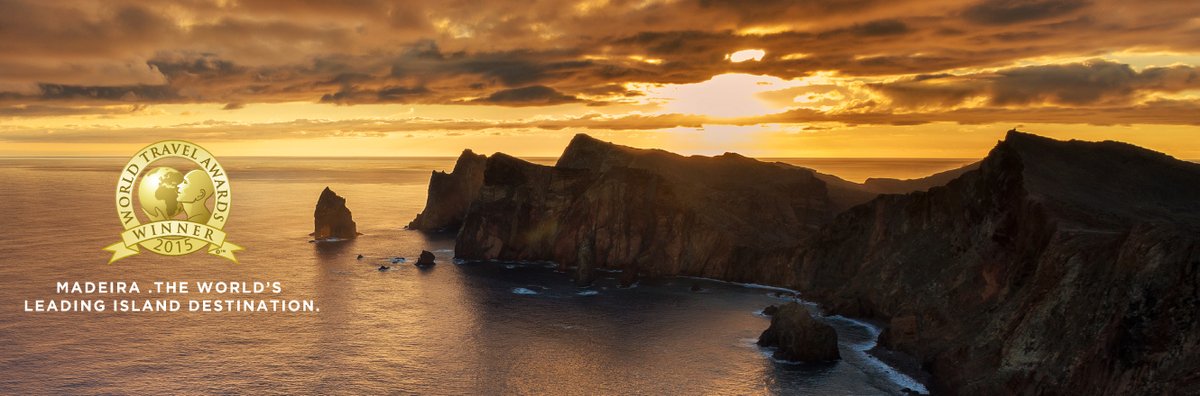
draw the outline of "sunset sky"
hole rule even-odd
[[[931,1],[885,0],[723,1],[344,1],[199,0],[173,1],[0,1],[0,155],[127,155],[144,145],[160,139],[190,139],[221,155],[453,156],[465,148],[527,156],[556,156],[573,134],[582,132],[620,143],[700,155],[734,151],[761,157],[981,157],[1011,127],[1058,138],[1128,141],[1186,159],[1200,158],[1200,0],[1035,0]]]

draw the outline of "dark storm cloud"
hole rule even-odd
[[[364,89],[348,86],[334,93],[326,94],[321,97],[320,102],[342,104],[369,103],[422,103],[424,99],[434,93],[427,88],[420,86],[413,87],[403,86],[386,86],[379,89]]]
[[[1006,25],[1055,18],[1073,13],[1088,5],[1088,1],[1078,0],[984,0],[966,9],[963,13],[964,18],[975,23],[987,25]]]
[[[416,95],[423,95],[431,92],[425,87],[414,87],[393,86],[389,87],[386,87],[377,92],[380,99],[386,101]]]
[[[891,19],[867,22],[863,24],[858,24],[845,28],[827,31],[817,35],[817,38],[824,39],[846,34],[863,37],[885,36],[900,35],[910,32],[910,27],[905,23],[899,20]]]
[[[1128,100],[1140,88],[1145,85],[1142,76],[1128,65],[1106,62],[1093,62],[1082,64],[1034,66],[1001,71],[991,82],[991,103],[998,105],[1017,105],[1035,103],[1053,103],[1073,105],[1081,105],[1092,104],[1107,100]]]
[[[476,100],[475,102],[493,104],[498,104],[516,106],[551,105],[576,102],[580,101],[576,97],[564,94],[546,86],[535,85],[526,87],[503,90],[493,93],[487,97]]]
[[[962,124],[986,124],[1006,122],[1021,123],[1050,123],[1108,125],[1154,124],[1189,125],[1200,126],[1200,117],[1195,117],[1200,111],[1200,100],[1154,100],[1143,104],[1081,107],[1055,106],[1043,106],[1031,108],[1014,108],[991,106],[930,111],[897,113],[882,109],[830,114],[808,109],[798,109],[779,114],[731,121],[739,125],[750,125],[762,123],[791,123],[836,122],[851,125],[916,125],[937,122],[952,122]]]
[[[1106,61],[1091,61],[1082,63],[1030,66],[999,70],[994,72],[962,75],[925,75],[890,83],[872,85],[872,87],[890,98],[898,107],[953,106],[975,97],[984,97],[991,105],[1002,106],[1050,104],[1073,106],[1083,106],[1113,103],[1118,104],[1127,103],[1143,95],[1155,93],[1173,93],[1191,89],[1200,89],[1200,68],[1189,66],[1151,67],[1138,72],[1129,65]]]
[[[321,1],[243,0],[234,2],[74,1],[0,0],[0,105],[104,106],[125,103],[198,103],[243,104],[296,101],[338,103],[485,103],[512,106],[587,100],[589,104],[618,103],[639,93],[624,90],[625,83],[694,83],[732,72],[794,78],[831,70],[843,77],[911,77],[875,87],[901,107],[949,107],[983,95],[991,105],[1030,106],[1045,103],[1075,106],[1129,102],[1148,92],[1175,92],[1195,86],[1186,67],[1136,69],[1108,64],[1068,67],[1052,65],[1008,69],[985,75],[971,70],[1002,67],[1022,60],[1096,55],[1137,48],[1194,53],[1200,51],[1199,1],[1142,2],[1135,7],[1116,0],[986,0],[977,2],[894,0],[773,0],[754,2],[726,0],[645,1],[613,0],[602,6],[579,2],[453,1]],[[767,51],[762,61],[730,63],[725,56],[751,47]],[[944,74],[951,70],[960,75],[921,80],[913,76]]]
[[[48,105],[24,105],[20,106],[8,106],[0,107],[0,117],[39,117],[56,116],[79,115],[110,115],[129,114],[144,110],[144,106],[135,105],[98,107],[91,106],[85,107]]]
[[[596,63],[585,60],[575,60],[548,62],[539,62],[518,54],[489,54],[482,56],[478,56],[453,66],[465,73],[481,75],[488,82],[498,82],[506,86],[516,86],[549,80],[556,80],[594,67]]]
[[[141,102],[148,101],[153,102],[170,101],[175,99],[179,96],[168,86],[153,86],[147,85],[125,86],[81,86],[50,84],[39,84],[40,99],[52,101],[66,101],[87,100],[133,102]]]
[[[130,48],[148,48],[165,43],[179,34],[178,26],[164,15],[140,5],[116,3],[101,7],[76,7],[70,2],[50,2],[7,0],[0,0],[0,34],[0,52],[9,56],[59,56],[65,54],[103,56],[119,56]]]
[[[148,65],[152,66],[169,78],[178,78],[184,76],[191,76],[210,77],[233,74],[244,71],[229,60],[221,59],[213,54],[202,54],[197,56],[184,56],[180,55],[172,56],[165,55],[161,57],[147,61]]]
[[[736,0],[699,0],[698,4],[702,7],[736,15],[739,23],[747,23],[776,22],[786,18],[808,15],[826,16],[862,12],[888,2],[877,0],[776,0],[756,1],[752,3]]]

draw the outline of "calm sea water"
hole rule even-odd
[[[574,288],[566,276],[540,265],[453,264],[451,239],[402,230],[424,204],[429,171],[452,168],[453,158],[360,159],[234,158],[222,160],[232,179],[232,217],[225,229],[231,241],[244,246],[239,265],[200,253],[178,259],[143,253],[107,266],[108,253],[100,249],[118,240],[119,228],[112,195],[123,158],[0,159],[0,366],[0,394],[193,393],[390,394],[895,394],[910,382],[861,352],[874,344],[875,328],[846,318],[829,318],[841,335],[843,361],[827,365],[794,365],[771,361],[753,342],[770,321],[756,314],[764,305],[781,302],[766,289],[692,279],[672,279],[642,283],[633,289],[618,289],[610,278],[589,289]],[[57,281],[119,281],[138,281],[145,293],[152,281],[281,281],[281,298],[316,300],[317,313],[198,313],[178,312],[24,313],[25,300],[122,297],[55,295]],[[308,242],[315,199],[326,185],[347,199],[363,237],[343,244],[317,245]],[[438,254],[438,266],[425,271],[401,263],[384,273],[375,269],[397,255],[413,260],[423,248]],[[695,282],[707,290],[698,294],[688,290]],[[212,298],[193,292],[184,298]]]

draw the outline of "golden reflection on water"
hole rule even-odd
[[[826,367],[791,367],[770,362],[751,342],[768,323],[753,312],[774,301],[762,290],[711,283],[709,293],[689,293],[690,279],[645,282],[636,289],[615,289],[615,280],[603,280],[593,296],[580,296],[565,275],[538,266],[509,268],[497,264],[457,265],[451,263],[453,236],[430,236],[401,229],[425,203],[425,184],[431,169],[450,169],[454,159],[396,160],[235,159],[223,161],[232,177],[234,204],[226,232],[245,246],[238,265],[205,254],[180,257],[141,255],[108,266],[106,252],[99,250],[122,230],[113,213],[111,193],[123,159],[100,159],[89,161],[0,160],[0,177],[10,188],[0,189],[4,233],[0,233],[0,351],[0,394],[90,393],[519,394],[642,394],[880,393],[880,382],[848,362]],[[315,299],[319,313],[86,313],[32,314],[19,312],[23,299],[77,297],[53,295],[55,281],[137,280],[147,290],[153,281],[281,281],[283,299]],[[326,185],[347,199],[363,237],[340,244],[308,244],[314,201]],[[410,264],[422,249],[437,253],[438,266],[421,271]],[[511,293],[517,286],[539,291],[534,297]],[[408,257],[409,263],[389,264],[392,256]],[[191,294],[179,298],[231,298]],[[387,262],[391,271],[376,270]]]

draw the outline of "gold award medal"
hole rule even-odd
[[[140,247],[160,255],[183,256],[205,248],[211,254],[237,262],[233,253],[243,248],[225,240],[226,235],[222,229],[228,218],[230,207],[230,190],[228,176],[223,168],[207,150],[190,142],[178,140],[168,140],[152,144],[142,149],[128,161],[118,180],[115,199],[118,217],[125,230],[121,235],[122,240],[103,249],[113,253],[109,263],[140,253]],[[168,166],[155,166],[155,162],[172,158],[185,160],[198,167],[185,173]],[[138,210],[149,222],[143,224],[139,218]],[[135,209],[135,199],[140,208]]]

